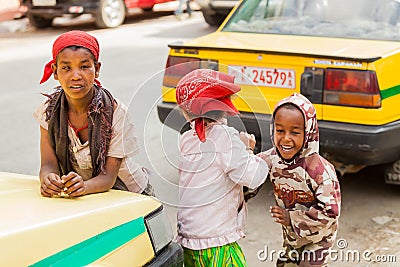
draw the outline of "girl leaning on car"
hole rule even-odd
[[[146,169],[134,162],[133,158],[139,151],[139,146],[132,121],[128,115],[126,106],[105,89],[98,80],[101,64],[98,60],[100,51],[97,39],[85,32],[74,30],[60,35],[54,42],[52,52],[53,58],[45,67],[41,83],[46,82],[51,76],[60,83],[51,94],[42,94],[47,97],[36,110],[34,116],[40,125],[40,145],[41,163],[40,168],[41,194],[46,197],[61,196],[77,197],[88,194],[107,191],[112,188],[150,195],[154,195]]]

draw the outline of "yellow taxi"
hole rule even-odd
[[[342,172],[358,170],[365,166],[386,164],[386,182],[400,185],[400,76],[397,69],[400,64],[400,1],[392,0],[377,1],[366,0],[245,0],[239,3],[215,32],[183,43],[171,43],[162,85],[162,100],[158,105],[158,116],[163,123],[179,131],[184,131],[185,122],[175,105],[175,87],[180,78],[193,69],[206,68],[217,70],[234,75],[236,83],[241,85],[242,89],[235,101],[241,115],[231,118],[230,124],[238,128],[255,134],[259,142],[258,151],[270,148],[269,124],[272,109],[279,100],[295,92],[303,94],[315,105],[319,122],[321,153],[335,164],[338,171]]]
[[[11,173],[0,173],[0,212],[1,216],[0,225],[0,258],[1,266],[31,266],[35,267],[44,266],[119,266],[183,266],[183,255],[182,248],[171,240],[173,236],[171,226],[161,203],[155,198],[117,190],[75,198],[47,198],[40,195],[40,185],[38,177]]]

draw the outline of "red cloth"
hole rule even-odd
[[[177,102],[182,109],[190,113],[200,117],[195,119],[195,130],[199,138],[203,142],[206,140],[205,135],[205,126],[202,116],[208,112],[215,110],[226,111],[228,116],[232,116],[238,114],[238,111],[231,101],[230,96],[240,91],[240,86],[234,84],[234,76],[229,75],[221,72],[207,69],[197,69],[184,76],[179,82],[176,88],[176,98]]]
[[[44,72],[40,84],[45,82],[51,77],[52,73],[51,65],[56,62],[56,58],[59,53],[65,48],[69,46],[81,46],[86,48],[90,50],[94,56],[96,61],[98,60],[100,51],[99,44],[95,37],[83,31],[73,30],[60,35],[54,42],[52,52],[53,59],[45,65]],[[100,85],[99,81],[95,79],[96,84]]]

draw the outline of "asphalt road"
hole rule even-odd
[[[166,205],[172,224],[175,224],[177,193],[177,173],[176,164],[178,149],[178,137],[177,133],[161,124],[158,119],[155,107],[160,98],[160,90],[163,72],[168,52],[168,43],[185,40],[206,34],[216,29],[207,25],[198,11],[191,19],[177,21],[170,11],[163,11],[156,14],[138,14],[131,16],[123,26],[110,30],[99,30],[87,19],[72,21],[59,21],[52,29],[34,30],[22,21],[13,22],[5,26],[0,23],[0,119],[1,131],[0,146],[1,150],[0,171],[23,173],[37,175],[39,167],[39,127],[31,114],[43,99],[41,92],[50,92],[55,82],[39,85],[43,67],[51,57],[51,46],[54,40],[60,33],[74,29],[87,30],[100,40],[102,65],[100,81],[127,105],[136,125],[137,132],[143,149],[136,161],[152,169],[152,181],[158,196]],[[355,174],[348,174],[341,178],[342,200],[342,212],[338,237],[340,241],[335,248],[337,259],[330,266],[400,266],[400,187],[384,185],[382,170],[374,166]],[[249,202],[249,213],[245,239],[240,241],[251,267],[264,266],[274,266],[277,253],[281,248],[281,233],[279,225],[275,224],[267,213],[268,207],[274,203],[270,185],[266,183],[258,196]],[[393,263],[382,263],[382,259]]]

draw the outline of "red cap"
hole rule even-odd
[[[98,60],[100,51],[99,44],[95,37],[83,31],[73,30],[60,35],[54,42],[52,52],[53,59],[45,65],[44,72],[40,84],[45,82],[51,77],[52,73],[51,65],[56,62],[56,58],[59,53],[65,48],[71,46],[81,46],[89,49],[94,56],[96,61]],[[99,81],[95,80],[98,85],[100,85]]]
[[[234,76],[229,75],[221,72],[207,69],[197,69],[184,76],[179,82],[176,88],[176,98],[177,102],[182,109],[192,114],[201,116],[210,111],[217,110],[226,111],[228,116],[232,116],[238,114],[238,111],[231,101],[230,96],[240,91],[240,86],[234,84]],[[205,129],[203,119],[195,119],[195,129],[201,141],[205,142]]]

